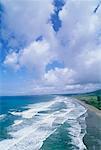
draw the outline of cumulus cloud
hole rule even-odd
[[[63,86],[69,84],[73,84],[75,75],[76,74],[72,69],[64,68],[56,68],[53,70],[49,70],[46,74],[45,72],[44,78],[46,83],[50,85],[61,86]]]
[[[45,0],[31,1],[25,0],[24,2],[19,0],[2,0],[2,2],[5,7],[6,12],[4,16],[4,20],[10,32],[12,31],[15,34],[17,42],[18,41],[23,39],[26,44],[23,49],[22,47],[18,52],[13,51],[7,55],[4,61],[4,65],[9,66],[13,68],[21,69],[23,67],[33,70],[37,73],[38,79],[34,81],[34,86],[33,91],[38,92],[49,92],[53,93],[57,92],[74,91],[72,90],[80,91],[80,89],[86,91],[90,89],[94,90],[93,89],[101,87],[101,26],[101,20],[100,22],[101,14],[101,8],[99,7],[95,14],[94,11],[99,2],[99,0],[90,1],[72,0],[71,1],[65,0],[65,3],[60,12],[59,10],[59,18],[61,21],[61,27],[57,33],[53,30],[52,24],[50,20],[51,15],[54,11],[53,0],[48,0],[50,1]],[[54,62],[56,60],[63,63],[64,67],[62,68],[57,68],[54,66],[55,69],[51,69],[46,72],[46,66],[50,63]],[[14,45],[11,43],[17,43],[10,40],[10,45]],[[41,36],[42,36],[42,40],[36,40]],[[5,3],[8,2],[8,5]]]
[[[71,1],[67,1],[59,15],[60,15],[60,19],[62,20],[62,26],[58,33],[57,37],[60,44],[59,45],[60,49],[59,50],[60,60],[61,58],[64,62],[65,66],[71,68],[76,71],[78,75],[77,76],[76,78],[77,82],[81,83],[92,82],[101,82],[101,59],[99,59],[100,55],[101,47],[100,43],[101,41],[101,37],[100,33],[101,29],[101,24],[100,20],[101,16],[101,9],[100,7],[96,13],[94,13],[94,10],[98,4],[98,1],[83,1],[79,0],[77,1],[73,0]]]
[[[23,39],[29,44],[31,41],[35,40],[38,36],[42,35],[46,32],[47,32],[49,27],[48,26],[49,24],[50,14],[52,14],[53,10],[52,0],[43,0],[45,1],[39,0],[29,0],[31,1],[25,0],[24,1],[18,0],[1,0],[1,2],[4,6],[5,12],[3,15],[4,24],[6,25],[8,30],[7,31],[6,29],[7,33],[4,37],[4,39],[7,34],[9,37],[9,32],[12,32],[16,38],[17,41],[19,41]]]
[[[7,65],[5,66],[10,67],[14,69],[15,70],[19,69],[18,58],[18,54],[14,52],[12,52],[12,53],[7,55],[5,61],[4,60],[4,65]]]
[[[78,60],[79,60],[80,60],[81,62],[80,64],[79,61],[78,61],[77,67],[79,75],[78,73],[78,80],[79,80],[84,83],[90,82],[91,83],[101,83],[101,49],[100,45],[99,48],[97,45],[97,47],[91,50],[92,49],[88,49],[84,51],[78,56]]]
[[[7,55],[5,61],[4,60],[4,65],[6,65],[12,68],[16,68],[21,69],[21,67],[24,67],[28,69],[29,70],[37,71],[37,76],[41,75],[41,77],[44,72],[45,72],[45,68],[47,64],[51,62],[56,56],[54,52],[50,51],[50,45],[45,39],[41,41],[36,41],[32,42],[29,46],[23,49],[18,53],[13,52]]]

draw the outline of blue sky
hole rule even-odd
[[[89,91],[101,88],[101,23],[101,7],[98,8],[96,12],[94,11],[98,5],[100,1],[98,0],[91,1],[59,0],[40,0],[36,1],[32,0],[31,1],[25,0],[1,0],[0,8],[1,22],[0,26],[1,31],[0,42],[0,84],[1,82],[0,91],[0,95],[19,95],[49,93],[59,93],[80,92]]]

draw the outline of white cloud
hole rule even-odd
[[[54,70],[50,70],[44,75],[44,79],[46,83],[46,84],[58,86],[64,86],[62,85],[72,84],[74,81],[75,73],[76,75],[75,71],[71,70],[73,69],[63,68],[55,68]]]
[[[4,64],[10,66],[14,68],[19,67],[17,68],[25,67],[36,71],[39,78],[34,82],[34,86],[33,91],[38,92],[50,92],[71,91],[75,90],[79,91],[84,89],[84,91],[101,87],[100,82],[101,84],[101,23],[100,19],[101,17],[101,6],[96,13],[92,13],[98,4],[99,0],[90,1],[92,0],[86,1],[77,0],[66,1],[66,2],[59,14],[60,19],[62,22],[62,26],[56,34],[52,27],[52,25],[49,21],[50,16],[54,9],[53,5],[51,0],[47,1],[47,0],[30,1],[25,0],[25,3],[19,0],[2,0],[2,2],[5,6],[6,10],[5,18],[8,20],[6,22],[9,29],[15,33],[17,39],[22,39],[24,38],[27,42],[27,46],[23,49],[22,49],[17,53],[13,52],[7,55]],[[52,69],[47,72],[45,72],[46,67],[48,63],[49,63],[55,60],[57,60],[64,63],[64,68],[58,68]],[[41,41],[35,41],[36,38],[42,34],[43,38]],[[7,6],[6,1],[9,2]]]
[[[64,94],[62,93],[66,94],[73,93],[77,93],[90,92],[100,88],[101,86],[101,84],[94,84],[88,83],[90,84],[75,84],[71,85],[59,86],[54,85],[52,86],[47,85],[46,87],[46,85],[44,86],[39,84],[35,86],[32,88],[31,89],[30,93],[41,94],[48,94],[46,93],[53,94]]]
[[[50,51],[50,44],[45,40],[41,41],[37,41],[37,42],[35,41],[32,43],[26,48],[21,51],[20,50],[19,62],[21,66],[26,66],[26,67],[31,69],[36,68],[37,71],[38,69],[39,73],[41,70],[41,73],[45,72],[45,68],[46,66],[55,56],[54,52]]]
[[[52,61],[56,56],[54,52],[50,51],[50,45],[45,39],[41,41],[36,41],[32,42],[29,46],[23,49],[18,53],[13,52],[7,55],[5,61],[4,60],[4,65],[6,65],[10,67],[15,68],[19,66],[19,69],[24,66],[25,67],[29,70],[33,70],[34,72],[34,68],[36,72],[37,71],[38,76],[43,74],[45,72],[45,68],[48,63]]]
[[[7,55],[5,61],[4,60],[4,65],[11,67],[15,70],[19,69],[18,58],[18,54],[14,52],[12,53]]]
[[[20,68],[23,66],[31,70],[31,69],[37,72],[38,76],[39,76],[44,73],[45,69],[45,66],[54,58],[56,54],[54,50],[57,46],[57,41],[55,37],[55,32],[52,27],[51,22],[49,21],[54,9],[53,2],[53,0],[40,0],[36,1],[32,0],[30,1],[26,0],[22,1],[18,0],[12,1],[14,0],[2,0],[2,4],[3,4],[5,9],[5,13],[3,15],[4,22],[7,27],[7,30],[3,29],[2,30],[2,34],[4,30],[7,33],[2,35],[5,39],[9,39],[9,47],[14,47],[18,45],[21,45],[21,41],[22,41],[26,42],[25,43],[23,50],[22,47],[17,54],[17,59]],[[12,57],[12,53],[16,50],[14,48],[11,53],[6,56],[4,63],[6,65],[8,65],[14,68],[14,64],[16,66],[15,58],[12,58],[12,62],[10,63],[7,61],[8,57]],[[11,39],[10,40],[11,36],[9,33],[10,32],[14,33],[15,39]],[[44,37],[42,41],[36,41],[36,39],[40,36]]]
[[[86,82],[97,83],[101,83],[101,49],[100,45],[98,49],[98,47],[94,47],[96,48],[92,50],[88,49],[84,51],[78,56],[78,61],[79,59],[78,64],[77,67],[78,71],[78,77],[81,82]],[[79,63],[80,62],[81,60],[81,63]]]
[[[57,37],[60,44],[59,43],[58,53],[61,60],[64,61],[65,67],[70,68],[76,71],[77,73],[75,77],[75,81],[79,83],[91,83],[89,82],[97,83],[101,82],[101,61],[100,57],[101,45],[100,46],[101,38],[101,34],[100,36],[101,28],[101,24],[100,20],[101,16],[101,8],[99,8],[97,12],[94,14],[93,12],[96,7],[97,6],[99,1],[93,0],[95,1],[83,1],[79,0],[77,1],[73,0],[71,1],[67,1],[59,15],[61,20],[62,20],[62,26],[58,33]]]
[[[7,25],[7,32],[12,32],[16,38],[17,41],[25,40],[28,44],[36,39],[38,36],[43,35],[44,35],[45,32],[48,32],[49,21],[51,13],[52,13],[54,8],[52,4],[53,0],[33,0],[27,1],[29,0],[1,0],[2,4],[3,4],[5,9],[5,13],[3,14],[4,20],[5,25]],[[7,35],[9,35],[8,33]]]

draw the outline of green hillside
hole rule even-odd
[[[91,105],[99,109],[100,111],[101,109],[101,90],[99,90],[92,92],[88,93],[75,95],[76,98],[85,102],[86,103]]]
[[[85,95],[90,95],[101,96],[101,89],[91,92],[87,93],[83,94]]]

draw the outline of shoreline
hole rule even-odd
[[[76,99],[78,103],[85,107],[87,110],[87,116],[85,120],[86,122],[86,133],[83,139],[83,141],[87,148],[87,150],[100,150],[101,148],[101,111],[96,108],[95,107],[85,103],[84,101]]]
[[[86,108],[87,108],[87,110],[94,112],[94,113],[100,117],[101,117],[101,110],[100,110],[93,106],[89,104],[88,104],[84,101],[77,99],[75,100],[82,105]]]

